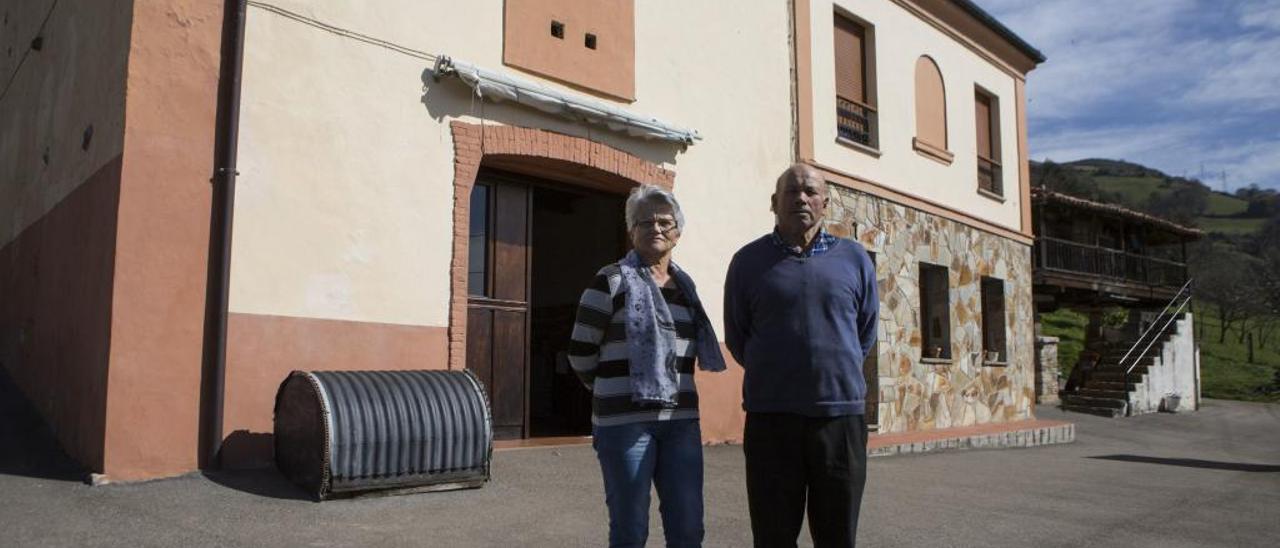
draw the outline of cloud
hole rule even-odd
[[[1242,26],[1248,27],[1268,29],[1274,31],[1280,31],[1280,2],[1261,2],[1245,5],[1240,8],[1240,22]]]
[[[1088,157],[1116,158],[1139,162],[1174,175],[1198,175],[1202,164],[1208,172],[1227,172],[1229,188],[1253,183],[1280,188],[1280,108],[1280,8],[1280,0],[1132,0],[1121,2],[1090,0],[978,0],[984,8],[1047,55],[1048,61],[1027,77],[1029,136],[1032,158],[1066,161]]]
[[[1049,0],[1017,3],[1004,0],[997,2],[987,2],[1001,20],[1046,54],[1050,60],[1028,76],[1028,88],[1032,105],[1028,111],[1032,120],[1043,119],[1054,120],[1101,114],[1106,106],[1121,99],[1150,94],[1154,83],[1164,83],[1179,79],[1186,69],[1185,59],[1198,53],[1193,44],[1179,44],[1176,38],[1176,22],[1193,10],[1196,4],[1190,0],[1138,0],[1122,2],[1099,2],[1095,0]]]
[[[1241,38],[1221,48],[1210,68],[1182,95],[1182,99],[1194,104],[1222,105],[1232,110],[1249,112],[1280,111],[1280,35]]]
[[[1152,126],[1144,125],[1078,129],[1067,129],[1045,135],[1029,146],[1032,159],[1051,159],[1057,161],[1067,161],[1085,158],[1104,158],[1134,160],[1141,157],[1150,157],[1156,152],[1178,146],[1192,138],[1197,131],[1193,124],[1162,124]]]

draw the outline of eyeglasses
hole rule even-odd
[[[657,218],[646,220],[639,220],[632,224],[632,229],[653,230],[661,233],[665,233],[676,228],[677,224],[674,219],[666,218]]]

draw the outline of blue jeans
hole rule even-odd
[[[593,428],[593,445],[600,461],[609,515],[609,542],[611,547],[643,547],[648,537],[649,525],[650,487],[656,487],[666,542],[669,547],[700,547],[704,536],[703,515],[703,460],[699,420],[693,420],[654,421]]]

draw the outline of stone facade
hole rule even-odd
[[[876,257],[881,306],[877,356],[879,383],[878,420],[881,432],[909,432],[1032,419],[1036,391],[1030,246],[842,186],[832,185],[827,227],[832,233],[858,240]],[[922,360],[919,266],[921,262],[948,267],[951,359]],[[981,281],[984,276],[1004,280],[1006,348],[1001,365],[986,364],[982,359]]]
[[[1055,444],[1073,443],[1075,439],[1075,425],[1070,422],[1031,420],[985,428],[956,428],[946,431],[927,434],[927,439],[912,440],[899,438],[919,438],[921,434],[892,434],[873,437],[869,443],[868,457],[876,457],[973,449],[985,449],[1019,447],[1032,447]]]
[[[1059,372],[1058,348],[1059,338],[1048,336],[1036,336],[1036,357],[1037,361],[1036,368],[1036,403],[1045,404],[1054,404],[1059,402],[1059,384],[1058,380]]]

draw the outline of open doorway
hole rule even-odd
[[[496,439],[531,437],[585,435],[590,433],[591,396],[569,367],[566,354],[580,296],[600,267],[619,259],[627,249],[624,225],[624,196],[528,176],[486,169],[479,174],[470,196],[470,232],[468,240],[467,365],[487,388]]]
[[[532,189],[530,312],[530,355],[529,416],[531,436],[590,435],[591,396],[570,368],[566,354],[580,296],[601,267],[619,259],[626,250],[623,196],[564,186],[534,185]]]

